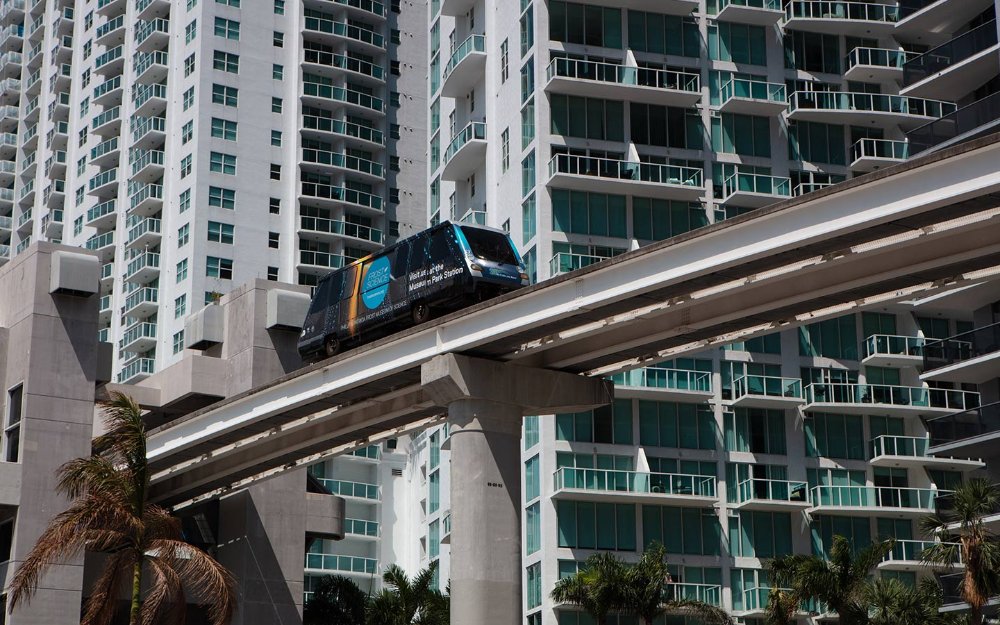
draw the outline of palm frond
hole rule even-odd
[[[140,615],[141,625],[183,625],[186,614],[186,598],[182,580],[168,559],[156,557],[146,557],[146,562],[152,575],[152,581],[149,592],[144,598]]]
[[[120,592],[125,588],[126,571],[130,571],[134,558],[134,551],[123,550],[109,556],[100,575],[96,581],[86,602],[84,614],[81,620],[81,625],[110,625],[119,605]]]
[[[200,549],[180,540],[157,539],[150,542],[149,547],[155,554],[152,558],[161,559],[167,566],[171,567],[179,578],[192,590],[195,597],[207,606],[208,621],[214,625],[224,625],[231,619],[236,607],[236,598],[235,581],[230,573],[220,564]]]
[[[690,613],[695,616],[706,625],[730,625],[733,621],[731,616],[725,610],[705,602],[687,599],[678,599],[669,601],[665,605],[666,609],[670,611],[682,611]]]

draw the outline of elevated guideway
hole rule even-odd
[[[501,364],[498,375],[507,369],[598,377],[757,335],[921,293],[1000,276],[1000,134],[949,149],[666,240],[458,312],[367,345],[173,421],[151,432],[148,445],[154,500],[177,508],[370,442],[429,425],[449,411],[446,400],[423,384],[443,355],[460,354]],[[525,407],[566,403],[521,400],[513,387],[508,403]]]

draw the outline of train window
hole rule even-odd
[[[405,276],[408,271],[408,256],[410,247],[408,242],[405,242],[398,245],[394,253],[393,266],[391,274],[393,278],[399,278]]]
[[[428,258],[433,262],[442,261],[450,257],[450,253],[447,240],[448,230],[443,228],[433,233],[428,243]]]
[[[507,237],[503,234],[478,228],[462,227],[462,231],[468,241],[474,255],[478,258],[508,264],[518,265],[518,261]]]
[[[352,296],[354,293],[356,285],[356,278],[359,265],[354,264],[347,267],[343,272],[344,285],[342,291],[341,298],[346,299]]]

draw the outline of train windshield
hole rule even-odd
[[[516,256],[507,236],[497,232],[462,226],[462,231],[474,255],[478,258],[505,264],[518,265],[519,261]]]

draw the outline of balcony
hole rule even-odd
[[[486,39],[484,35],[472,34],[456,48],[442,71],[442,79],[441,94],[446,97],[456,98],[463,97],[479,82],[485,78],[486,54]]]
[[[903,162],[909,157],[909,144],[904,141],[899,141],[879,139],[869,139],[865,138],[853,143],[851,150],[851,170],[862,172],[869,172]]]
[[[151,19],[157,17],[168,17],[170,10],[170,0],[137,0],[135,3],[135,17],[142,19]]]
[[[134,150],[130,155],[131,181],[142,182],[151,182],[162,177],[164,173],[164,152],[159,150],[143,150]]]
[[[359,482],[339,480],[327,478],[317,478],[327,489],[332,494],[356,500],[371,502],[378,502],[381,498],[379,485]]]
[[[123,43],[124,39],[124,26],[125,16],[123,14],[106,21],[95,29],[95,34],[94,43],[108,48]]]
[[[350,56],[312,49],[303,49],[304,56],[303,62],[313,66],[309,70],[332,77],[336,77],[344,71],[353,73],[352,79],[359,79],[377,86],[384,84],[385,72],[383,67],[374,63],[359,59]],[[339,71],[335,72],[327,71],[332,68]]]
[[[125,0],[98,0],[97,7],[97,14],[108,16],[111,15],[116,15],[125,10]]]
[[[914,58],[904,65],[902,94],[933,98],[946,97],[967,92],[970,85],[981,85],[1000,72],[1000,56],[998,44],[996,20],[992,20]]]
[[[156,323],[140,322],[134,324],[127,328],[119,342],[119,349],[135,353],[141,353],[156,346]]]
[[[862,349],[863,353],[862,364],[872,366],[897,368],[906,366],[917,367],[923,365],[923,347],[927,339],[919,337],[892,335],[871,335],[865,339]]]
[[[720,103],[720,111],[753,115],[768,116],[777,114],[785,110],[788,105],[785,84],[738,78],[733,77],[726,81],[721,88]]]
[[[445,514],[442,520],[441,539],[441,544],[450,544],[451,540],[451,516],[450,511]]]
[[[483,226],[487,225],[487,212],[484,210],[473,209],[466,210],[466,212],[456,220],[460,223],[463,223]]]
[[[928,453],[946,455],[957,454],[969,458],[983,457],[988,459],[997,456],[997,442],[1000,437],[1000,401],[927,421],[926,425],[929,433],[930,445]]]
[[[796,378],[789,378],[760,375],[744,375],[734,379],[732,383],[732,406],[737,407],[743,407],[777,409],[789,409],[805,404],[801,379]]]
[[[604,256],[586,255],[558,252],[550,260],[550,277],[573,271],[607,259],[608,257]]]
[[[378,566],[377,559],[357,556],[334,555],[318,553],[307,553],[305,559],[305,574],[326,574],[335,573],[343,575],[360,575],[366,577],[371,577],[377,574]]]
[[[859,47],[853,49],[847,57],[845,65],[846,69],[844,76],[847,80],[866,82],[887,82],[898,81],[903,75],[904,62],[917,55],[897,49]]]
[[[134,115],[146,117],[155,117],[160,115],[165,111],[168,94],[166,85],[158,83],[146,85],[138,85],[134,92]]]
[[[309,182],[302,181],[301,186],[301,197],[305,204],[325,208],[338,208],[347,205],[353,208],[360,209],[371,214],[382,214],[383,199],[379,196],[356,190],[334,185]]]
[[[151,216],[162,209],[162,200],[163,188],[161,184],[141,184],[137,185],[130,185],[129,206],[128,213],[132,215]]]
[[[979,406],[979,393],[959,390],[877,384],[831,383],[813,383],[805,387],[806,406],[804,410],[859,415],[911,417],[930,417],[941,416]]]
[[[122,89],[122,76],[116,76],[96,86],[93,91],[93,103],[103,106],[116,105],[121,103]]]
[[[143,284],[148,283],[159,276],[159,266],[160,254],[155,252],[143,252],[134,257],[128,262],[125,274],[125,281]]]
[[[158,306],[158,288],[144,287],[129,293],[126,299],[123,314],[132,317],[144,318],[156,313]]]
[[[319,37],[323,41],[333,45],[342,46],[345,39],[350,43],[362,44],[367,47],[369,52],[378,52],[384,50],[385,46],[384,37],[380,33],[345,22],[336,21],[323,18],[306,16],[304,34],[310,35],[314,34],[329,35],[331,37]]]
[[[737,501],[732,507],[743,510],[769,511],[784,512],[807,509],[810,505],[808,498],[808,487],[807,482],[769,479],[753,478],[740,482],[737,486]]]
[[[1000,323],[994,323],[946,339],[925,341],[923,353],[923,371],[920,380],[931,381],[983,384],[1000,376]]]
[[[387,14],[386,8],[383,3],[373,0],[334,0],[335,3],[345,8],[347,11],[356,13],[361,17],[368,18],[373,17],[384,18]]]
[[[734,615],[743,618],[763,617],[767,615],[767,609],[770,599],[770,595],[773,590],[789,593],[792,592],[790,588],[773,588],[765,586],[758,586],[745,589],[742,596],[742,601],[743,609],[734,611]],[[808,611],[801,608],[796,614],[801,614]]]
[[[92,177],[88,182],[88,194],[103,198],[114,196],[117,192],[117,167],[100,173]]]
[[[112,199],[98,204],[87,210],[85,221],[85,226],[103,229],[112,228],[117,220],[116,205],[116,200]]]
[[[959,543],[946,543],[954,548],[954,559],[950,565],[929,564],[923,561],[922,554],[928,548],[939,543],[932,541],[927,541],[896,539],[890,552],[885,555],[883,559],[877,566],[878,570],[901,571],[925,571],[931,568],[948,569],[964,567],[961,556],[961,549]]]
[[[125,365],[118,374],[118,383],[127,384],[138,382],[155,372],[155,362],[153,358],[136,358]]]
[[[133,117],[130,123],[130,128],[132,132],[134,148],[147,148],[158,144],[162,145],[165,139],[165,118],[161,117],[143,117]]]
[[[811,121],[832,124],[851,124],[868,127],[876,125],[886,128],[897,126],[905,128],[914,128],[955,111],[957,107],[955,103],[894,95],[847,92],[809,92],[799,91],[792,94],[787,119],[798,121]]]
[[[135,31],[134,39],[136,49],[145,52],[164,48],[169,41],[169,21],[162,18],[158,18],[146,21],[139,21]]]
[[[100,259],[104,262],[108,261],[114,254],[114,231],[110,231],[102,234],[92,236],[85,242],[84,247],[89,250],[97,252]]]
[[[479,122],[470,122],[454,137],[444,153],[443,162],[444,164],[440,179],[454,181],[463,180],[467,178],[484,164],[487,147],[487,127],[485,123]]]
[[[313,134],[306,131],[316,131],[316,133],[328,133],[351,138],[380,147],[385,147],[384,134],[380,130],[341,120],[310,115],[303,115],[302,134]]]
[[[380,536],[379,522],[360,519],[356,519],[346,518],[344,527],[345,533],[354,538],[367,538],[376,539]]]
[[[350,237],[367,243],[382,244],[383,240],[383,235],[382,231],[371,227],[339,220],[307,216],[302,215],[300,219],[300,237],[307,239],[322,241],[341,240],[341,237]],[[322,235],[336,235],[331,237]]]
[[[557,154],[548,162],[549,185],[565,189],[606,193],[631,194],[660,199],[670,199],[684,201],[698,201],[705,193],[703,182],[703,173],[702,169],[652,163],[647,163],[564,154]]]
[[[323,274],[330,270],[339,268],[344,266],[344,256],[328,252],[311,250],[300,250],[299,265],[307,268],[316,269],[320,269]]]
[[[910,145],[911,154],[915,156],[932,149],[938,149],[993,132],[1000,124],[1000,92],[997,92],[953,112],[939,119],[907,132],[907,138]]]
[[[92,119],[91,129],[95,134],[103,136],[107,134],[118,134],[121,121],[121,106],[116,106],[101,113]]]
[[[718,21],[741,23],[763,26],[773,26],[784,16],[780,0],[719,0],[717,17]]]
[[[896,5],[836,0],[794,0],[785,5],[784,29],[836,35],[846,35],[860,37],[878,38],[892,34],[895,30],[898,19],[898,9]]]
[[[806,510],[808,514],[893,517],[898,518],[919,518],[934,512],[936,498],[952,492],[932,489],[896,487],[862,486],[816,486],[811,489],[810,495],[811,507]]]
[[[365,93],[341,87],[310,82],[303,82],[303,98],[308,103],[310,99],[321,105],[327,104],[332,101],[348,104],[359,108],[364,112],[373,111],[383,113],[385,109],[383,100]]]
[[[664,593],[666,601],[700,601],[717,607],[721,606],[722,591],[719,585],[696,583],[671,582],[665,584]],[[685,607],[674,608],[677,614],[687,614]]]
[[[154,246],[158,244],[161,238],[161,220],[157,218],[147,217],[136,220],[130,217],[130,221],[136,221],[128,228],[126,243],[129,247],[140,248]]]
[[[553,499],[570,498],[574,500],[599,501],[628,501],[666,504],[687,507],[711,507],[718,501],[716,491],[716,478],[712,476],[658,473],[631,471],[562,467],[553,472]]]
[[[945,38],[994,5],[992,0],[899,0],[899,19],[896,25],[897,36],[907,39],[920,37],[925,39],[930,32]]]
[[[112,316],[112,295],[103,295],[99,301],[99,324],[101,325],[110,323]]]
[[[610,379],[616,384],[626,388],[629,396],[661,401],[678,401],[690,403],[703,403],[709,400],[713,395],[711,372],[658,367],[645,367],[613,375]]]
[[[737,172],[726,178],[723,183],[723,203],[746,208],[759,208],[791,197],[791,178]]]
[[[108,50],[95,58],[94,63],[94,72],[101,75],[120,74],[124,65],[123,51],[124,47],[120,45]]]
[[[133,57],[133,67],[135,76],[137,82],[149,84],[164,82],[167,76],[169,60],[167,52],[161,51],[154,51],[150,52],[137,52]]]
[[[545,90],[550,93],[591,97],[598,92],[611,99],[681,107],[695,106],[701,99],[700,77],[698,73],[637,67],[618,64],[565,58],[553,58],[547,68]]]
[[[928,454],[930,443],[928,438],[918,437],[881,435],[875,438],[869,442],[869,456],[871,465],[881,467],[910,468],[918,470],[925,468],[958,471],[966,471],[982,468],[985,464],[979,460],[958,458],[938,457]]]
[[[300,164],[303,170],[313,170],[324,174],[332,168],[343,169],[355,174],[369,182],[378,182],[384,179],[383,164],[343,153],[309,148],[303,148]]]

